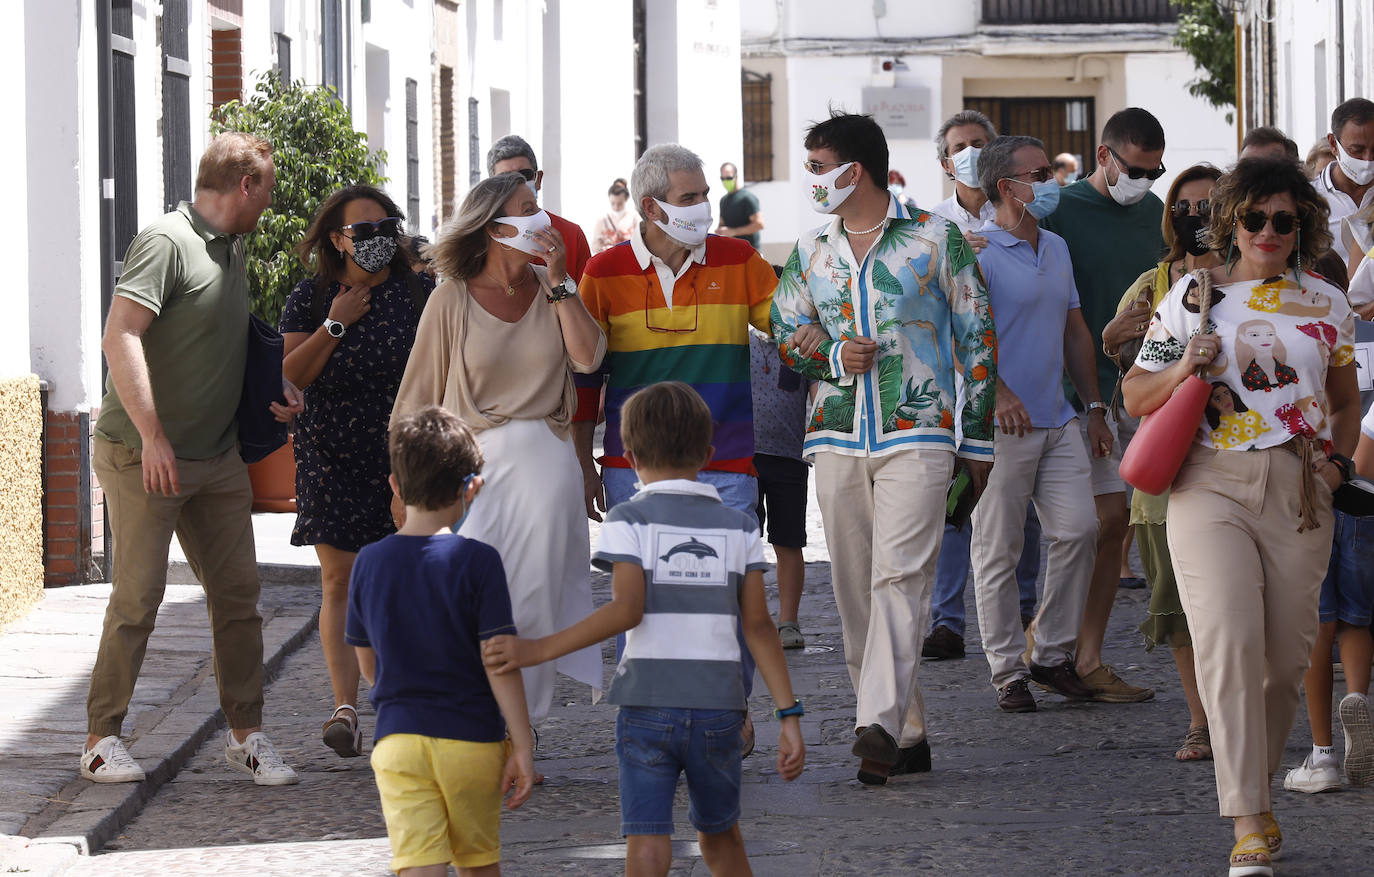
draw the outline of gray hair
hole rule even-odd
[[[495,175],[495,164],[509,159],[523,157],[529,160],[531,169],[537,172],[538,166],[535,154],[531,146],[520,136],[512,134],[498,139],[489,150],[486,157],[486,169],[489,176]]]
[[[952,128],[967,125],[979,125],[983,127],[989,141],[997,137],[998,133],[988,117],[979,111],[970,109],[965,109],[952,116],[941,125],[934,140],[937,150],[937,157],[941,160],[949,158],[947,138],[948,133]]]
[[[704,167],[702,159],[692,151],[675,143],[655,145],[646,150],[635,165],[631,178],[631,190],[633,199],[640,216],[647,221],[642,204],[643,197],[651,197],[657,200],[666,199],[670,186],[670,174],[674,172],[700,170]]]
[[[1001,203],[1001,196],[997,189],[997,182],[1015,173],[1015,155],[1021,148],[1034,147],[1044,150],[1044,143],[1035,137],[1020,135],[1009,135],[995,138],[982,148],[978,156],[978,170],[979,184],[991,203],[995,205]]]
[[[445,277],[466,280],[477,275],[483,270],[491,241],[488,227],[497,217],[505,215],[504,209],[507,201],[524,187],[526,181],[517,173],[504,173],[482,180],[472,188],[462,203],[456,216],[441,231],[436,242],[423,251],[423,256],[431,260],[437,272]]]

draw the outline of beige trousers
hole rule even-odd
[[[816,486],[832,568],[832,584],[842,624],[846,661],[857,702],[856,727],[878,724],[897,738],[900,746],[911,746],[925,738],[924,709],[917,678],[922,636],[927,624],[935,566],[944,527],[944,502],[953,468],[953,452],[942,447],[899,451],[878,457],[856,457],[822,451],[815,455]]]
[[[1044,591],[1035,622],[1035,647],[1031,661],[1053,667],[1073,658],[1097,551],[1098,522],[1094,503],[1090,463],[1075,419],[1064,426],[1056,429],[1037,428],[1023,437],[998,433],[995,438],[995,462],[987,487],[974,510],[970,545],[979,625],[994,688],[1000,688],[1029,673],[1022,659],[1026,639],[1020,621],[1019,595],[1015,572],[1024,542],[1025,507],[1033,499],[1043,533],[1049,542]]]
[[[1301,462],[1286,447],[1255,451],[1217,451],[1194,445],[1173,485],[1168,508],[1168,544],[1194,647],[1199,692],[1209,719],[1221,816],[1230,818],[1271,811],[1270,783],[1277,769],[1299,704],[1300,687],[1318,628],[1318,597],[1329,559],[1334,530],[1329,490],[1320,484],[1319,528],[1298,534]]]
[[[108,504],[114,551],[113,586],[88,695],[88,732],[102,736],[119,735],[165,590],[170,541],[175,531],[192,568],[205,590],[212,634],[214,670],[222,705],[231,729],[259,727],[263,704],[262,623],[257,607],[260,588],[251,520],[252,491],[245,465],[235,448],[210,460],[177,460],[181,494],[174,496],[150,495],[143,489],[141,452],[97,437],[93,462]]]

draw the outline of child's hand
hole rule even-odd
[[[789,782],[797,778],[803,772],[805,756],[805,746],[802,738],[799,719],[795,717],[786,717],[780,722],[777,768],[780,775]]]
[[[533,766],[532,750],[525,748],[514,748],[508,758],[503,772],[502,783],[502,794],[506,799],[507,809],[516,809],[528,800],[533,789],[535,773]]]
[[[531,641],[510,635],[497,635],[482,642],[482,653],[484,666],[491,672],[498,674],[510,672],[533,663]]]

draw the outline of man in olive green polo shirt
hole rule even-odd
[[[262,623],[256,607],[260,589],[251,522],[251,486],[237,447],[237,415],[247,354],[249,298],[243,235],[252,231],[271,200],[275,177],[270,144],[250,134],[228,133],[214,138],[200,162],[194,199],[151,223],[131,243],[109,312],[102,347],[109,365],[109,378],[96,427],[94,465],[108,504],[114,551],[113,586],[88,696],[88,739],[81,760],[81,775],[96,782],[142,781],[144,773],[118,738],[165,589],[169,543],[175,531],[204,589],[211,622],[216,682],[230,729],[226,742],[226,761],[262,785],[286,785],[299,780],[262,733]],[[283,381],[283,402],[271,406],[282,422],[303,408],[300,391]]]

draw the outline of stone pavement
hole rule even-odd
[[[868,789],[854,780],[852,704],[827,564],[813,561],[808,564],[802,619],[810,650],[788,654],[794,685],[809,709],[802,726],[808,747],[807,771],[793,784],[782,783],[773,767],[777,731],[762,684],[750,706],[758,726],[759,750],[745,763],[742,825],[756,874],[767,875],[912,874],[1220,874],[1229,848],[1230,826],[1217,816],[1211,763],[1180,764],[1171,758],[1186,726],[1186,711],[1170,659],[1161,649],[1146,655],[1134,630],[1145,610],[1146,592],[1121,592],[1107,641],[1107,659],[1130,681],[1156,686],[1156,700],[1134,705],[1072,705],[1053,695],[1039,695],[1040,713],[1007,716],[996,709],[970,603],[969,657],[962,661],[925,663],[922,669],[935,771]],[[303,779],[299,787],[259,788],[224,765],[221,734],[212,735],[132,821],[93,856],[44,863],[31,857],[19,865],[40,872],[87,875],[184,874],[387,874],[388,847],[367,759],[339,760],[318,741],[319,730],[332,705],[316,636],[285,660],[266,697],[268,730]],[[542,731],[538,766],[549,778],[524,807],[503,817],[504,869],[508,874],[621,874],[612,707],[590,705],[586,690],[561,679],[554,713]],[[1279,874],[1368,874],[1372,789],[1309,797],[1279,790],[1274,801],[1287,838]],[[702,875],[682,794],[678,795],[675,875]],[[1290,740],[1285,765],[1298,764],[1308,744],[1305,715]],[[52,769],[73,782],[74,762],[68,750]],[[821,533],[813,526],[811,555],[824,554]],[[598,601],[609,596],[604,575],[593,580]],[[364,728],[370,733],[375,716],[364,706]]]

